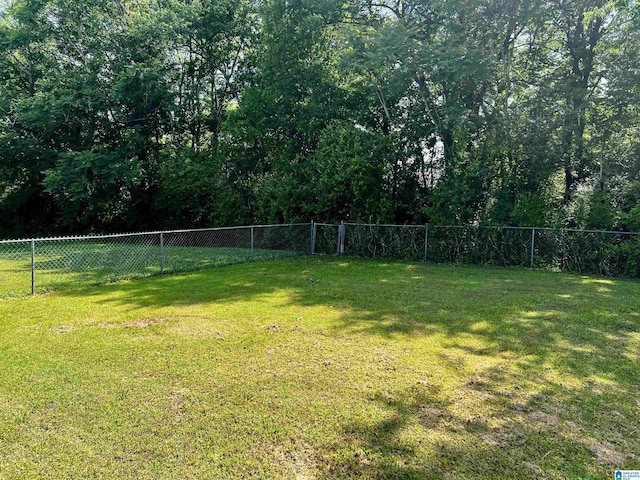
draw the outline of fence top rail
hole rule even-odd
[[[346,222],[345,225],[352,226],[375,227],[415,228],[424,228],[428,226],[431,228],[445,228],[468,229],[492,229],[515,230],[525,230],[569,232],[586,233],[617,234],[615,235],[640,235],[640,232],[604,230],[578,229],[565,228],[543,227],[515,226],[474,225],[445,225],[423,224],[400,224],[364,223]],[[327,225],[318,223],[317,225]]]
[[[621,231],[601,230],[577,229],[569,229],[547,228],[536,228],[536,230],[553,231],[567,232],[588,233],[616,234],[617,235],[640,235],[640,232]]]
[[[31,242],[33,240],[27,239],[19,239],[15,240],[14,239],[10,240],[2,240],[1,239],[0,244],[22,244],[20,243],[26,244]]]
[[[80,240],[94,240],[133,237],[150,236],[154,235],[208,232],[230,230],[234,230],[256,228],[267,228],[282,227],[305,226],[310,225],[310,223],[293,223],[291,224],[269,224],[251,225],[224,227],[218,227],[195,229],[167,230],[161,231],[153,231],[132,233],[110,234],[83,235],[73,236],[48,237],[20,239],[0,240],[0,244],[25,243],[36,241],[41,242]]]
[[[215,231],[230,230],[239,229],[262,228],[287,227],[300,226],[306,226],[311,225],[310,221],[309,223],[302,223],[280,224],[266,224],[246,225],[240,226],[218,227],[195,229],[170,230],[164,231],[150,232],[150,234],[170,234],[179,233],[206,232]]]
[[[431,228],[458,228],[462,229],[466,228],[487,229],[519,230],[553,231],[560,232],[589,233],[611,234],[622,235],[640,235],[640,232],[619,231],[607,230],[574,229],[566,228],[540,227],[532,227],[500,226],[478,225],[432,225]]]
[[[361,223],[345,222],[344,224],[348,226],[354,226],[377,227],[392,227],[415,228],[425,228],[426,224],[417,225],[415,224],[401,224],[403,225],[395,224],[386,224],[378,223],[380,224],[365,223]]]
[[[81,240],[93,240],[136,237],[166,234],[179,234],[259,228],[291,227],[313,225],[309,222],[307,223],[273,224],[265,224],[193,229],[184,229],[157,231],[110,234],[83,235],[1,240],[0,244],[17,244],[37,241],[42,242]],[[568,232],[621,235],[640,235],[640,232],[580,229],[568,229],[548,227],[527,227],[505,226],[475,225],[465,225],[399,224],[390,224],[345,222],[344,224],[350,226],[377,227],[410,228],[423,228],[428,227],[432,228],[481,229],[501,229],[508,230]],[[338,227],[338,223],[324,223],[316,222],[316,226]]]

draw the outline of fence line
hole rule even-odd
[[[380,257],[450,263],[462,263],[561,270],[610,276],[640,277],[640,232],[632,232],[601,230],[562,229],[547,227],[525,227],[470,225],[407,225],[342,222],[337,227],[336,248],[340,253],[364,257]]]
[[[45,237],[38,237],[19,239],[0,240],[0,244],[11,243],[17,243],[35,240],[36,241],[53,241],[78,240],[105,239],[144,235],[156,235],[174,233],[188,233],[209,232],[240,229],[245,228],[264,228],[306,226],[310,223],[293,223],[291,224],[268,224],[224,227],[215,227],[195,229],[167,230],[158,231],[136,232],[112,234],[79,235],[73,236]]]
[[[345,225],[352,226],[379,227],[391,227],[414,228],[424,228],[429,225],[433,228],[451,228],[462,229],[469,228],[486,229],[509,230],[529,230],[552,231],[588,233],[602,233],[613,234],[640,235],[640,232],[621,231],[609,230],[576,229],[568,228],[546,227],[516,226],[475,225],[448,225],[426,224],[383,224],[344,222]],[[336,224],[321,224],[324,225],[338,225]]]
[[[403,225],[344,222],[326,223],[313,222],[307,223],[240,226],[118,234],[53,237],[0,241],[0,297],[15,296],[157,274],[201,269],[236,263],[306,254],[320,254],[401,259],[442,263],[460,263],[559,270],[613,276],[640,277],[640,232],[626,232],[533,227],[438,225]]]
[[[0,241],[0,298],[32,294],[78,286],[97,284],[132,278],[174,272],[196,270],[237,263],[278,258],[309,253],[309,223],[260,225],[118,234],[53,237]]]

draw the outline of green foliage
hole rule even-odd
[[[217,156],[210,154],[197,154],[190,148],[170,149],[162,150],[158,175],[159,190],[158,198],[154,206],[164,225],[171,228],[179,228],[183,226],[184,219],[188,218],[193,226],[226,225],[237,225],[251,222],[249,214],[238,193],[232,189],[225,174],[224,165]]]
[[[126,213],[132,198],[132,191],[141,179],[141,165],[138,158],[130,157],[122,162],[122,156],[127,152],[82,151],[84,152],[71,152],[60,154],[54,167],[45,172],[44,184],[61,209],[60,220],[69,230],[87,231],[96,220],[113,228],[120,228],[128,223],[122,218]]]
[[[589,210],[586,220],[586,227],[590,229],[610,230],[613,229],[617,222],[617,211],[611,202],[611,198],[610,194],[598,192],[593,194],[590,199]]]
[[[389,138],[360,130],[348,124],[339,124],[325,129],[321,135],[318,147],[309,160],[310,174],[308,180],[315,212],[318,218],[352,220],[383,221],[392,217],[390,191],[387,184],[388,166],[394,164],[395,146]]]
[[[430,218],[432,223],[444,225],[449,224],[465,224],[478,220],[479,210],[486,201],[489,193],[487,186],[490,179],[489,174],[484,164],[478,161],[470,161],[466,163],[461,163],[453,172],[449,172],[433,191],[433,206],[425,208],[425,212]]]
[[[380,2],[207,0],[122,1],[12,0],[0,14],[0,236],[57,231],[79,231],[260,221],[352,219],[418,222],[621,227],[639,200],[632,187],[640,178],[640,75],[640,28],[636,3],[607,0],[537,2],[384,0]],[[595,187],[611,196],[602,201],[584,194]]]
[[[513,209],[511,212],[511,224],[519,226],[540,226],[547,225],[548,205],[544,197],[539,194],[520,194],[517,198]]]
[[[623,216],[623,221],[627,227],[633,231],[640,231],[640,203],[630,210],[627,214]]]

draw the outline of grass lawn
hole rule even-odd
[[[614,468],[640,469],[640,283],[534,271],[428,265],[345,259],[298,258],[158,277],[60,293],[0,301],[0,479],[73,478],[407,478],[612,479]]]

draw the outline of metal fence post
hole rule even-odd
[[[31,294],[34,295],[35,293],[35,240],[31,240]]]
[[[339,252],[340,254],[344,254],[344,248],[346,229],[344,220],[342,220],[340,226],[341,233],[340,237]]]
[[[250,259],[253,260],[254,258],[254,226],[251,226],[250,231]]]
[[[310,254],[314,256],[315,250],[315,245],[316,227],[315,223],[312,219],[311,223],[310,236]]]
[[[163,274],[164,268],[164,235],[161,231],[160,236],[160,245],[159,243],[160,249],[160,274]]]
[[[429,226],[427,223],[425,226],[425,234],[424,245],[425,243],[424,250],[424,259],[425,263],[427,261],[428,243],[428,236]]]
[[[530,262],[530,268],[533,269],[534,267],[534,261],[535,241],[535,234],[536,230],[534,227],[532,230],[531,243]]]

